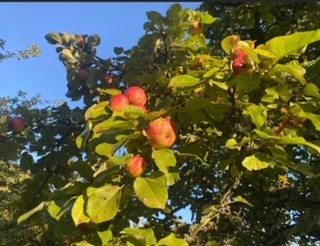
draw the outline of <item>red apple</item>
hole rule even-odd
[[[14,133],[18,133],[24,130],[25,126],[25,122],[23,118],[21,117],[16,117],[12,118],[9,122],[9,127]]]
[[[126,168],[128,172],[132,177],[136,177],[140,176],[145,172],[147,165],[143,157],[139,156],[133,156],[129,161],[127,165],[126,164]]]
[[[120,112],[123,112],[125,107],[127,107],[129,104],[129,100],[126,95],[120,94],[119,95],[113,96],[110,100],[110,104],[109,104],[112,110]]]
[[[147,101],[147,97],[144,90],[140,87],[135,86],[127,89],[124,93],[128,98],[129,99],[129,103],[135,105],[139,104],[141,105],[145,105]]]
[[[113,76],[108,74],[106,74],[102,76],[102,81],[108,84],[111,84],[113,81]]]
[[[162,118],[164,117],[156,119],[150,122],[146,129],[146,134],[150,141],[151,146],[157,149],[166,148],[170,148],[174,143],[176,139],[176,134],[173,123],[170,118]]]
[[[240,48],[237,48],[233,53],[231,57],[232,59],[232,68],[235,75],[239,75],[246,74],[248,75],[252,73],[253,72],[252,65],[250,58],[244,50]]]
[[[86,68],[80,68],[79,71],[79,75],[80,79],[85,80],[87,80],[89,78],[90,74],[89,70]]]

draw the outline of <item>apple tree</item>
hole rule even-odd
[[[147,12],[148,21],[143,26],[146,32],[137,45],[128,50],[115,46],[113,58],[105,59],[98,56],[97,47],[101,41],[99,36],[52,32],[45,35],[46,41],[55,46],[59,59],[66,68],[67,98],[84,101],[84,108],[71,110],[65,104],[34,113],[44,127],[29,128],[27,149],[22,156],[19,164],[43,180],[37,190],[33,208],[18,218],[18,223],[23,224],[45,209],[56,222],[56,230],[68,245],[249,245],[285,245],[294,241],[303,245],[319,242],[319,168],[318,161],[320,150],[319,134],[320,124],[319,99],[319,59],[304,54],[320,41],[320,30],[296,30],[290,34],[282,33],[256,43],[253,31],[250,39],[233,32],[218,39],[210,31],[219,21],[219,17],[204,11],[184,9],[178,4],[173,4],[164,16],[155,11]],[[184,221],[177,212],[186,209],[192,214],[191,221]],[[245,9],[250,13],[250,6],[240,5]]]

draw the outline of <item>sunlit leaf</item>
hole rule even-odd
[[[279,59],[287,55],[296,54],[297,52],[301,54],[303,52],[302,49],[306,46],[312,43],[320,40],[320,30],[315,30],[317,31],[312,31],[298,32],[291,34],[283,36],[280,36],[273,38],[262,45],[259,45],[257,48],[268,50],[275,54],[278,58]]]
[[[250,171],[257,170],[265,169],[265,168],[269,167],[270,163],[270,159],[264,154],[263,153],[260,153],[246,157],[242,162],[242,165]]]
[[[93,223],[101,223],[113,219],[119,210],[121,193],[121,187],[113,185],[106,185],[97,188],[95,187],[88,187],[86,194],[87,198],[86,203],[86,212]]]
[[[152,153],[152,157],[155,161],[156,165],[158,166],[159,170],[165,173],[168,172],[168,167],[174,167],[176,164],[176,159],[172,150],[170,149],[164,148],[159,150],[153,149]]]
[[[177,238],[175,234],[174,233],[170,233],[167,237],[163,238],[160,240],[159,241],[156,245],[157,246],[165,246],[169,245],[182,246],[188,246],[189,244],[183,239]]]
[[[84,205],[85,205],[85,201],[83,195],[80,195],[76,200],[72,208],[71,213],[72,218],[76,226],[77,226],[84,223],[88,223],[90,220],[90,218],[86,215]]]
[[[320,98],[319,88],[314,84],[312,83],[308,83],[304,88],[304,95],[317,98]]]
[[[236,197],[235,197],[234,201],[236,202],[240,202],[250,206],[253,207],[255,206],[253,205],[244,198],[242,196],[238,196]]]
[[[106,116],[110,115],[109,114],[108,108],[109,102],[107,101],[103,101],[105,102],[100,102],[102,103],[92,105],[85,113],[85,119],[86,121],[90,119],[95,119],[105,115]]]
[[[168,193],[166,185],[166,179],[164,175],[162,176],[149,178],[137,177],[134,182],[134,190],[139,200],[146,206],[152,208],[164,209],[168,198]]]
[[[109,229],[110,230],[100,231],[97,232],[100,239],[101,239],[102,245],[107,245],[109,241],[110,242],[113,239],[113,235],[111,230]]]
[[[304,79],[305,70],[302,66],[298,65],[290,64],[284,64],[286,65],[280,64],[276,64],[272,69],[270,72],[270,74],[274,72],[284,72],[289,74],[294,77],[302,84],[306,84],[307,82],[305,78]]]
[[[215,22],[217,18],[215,18],[208,13],[208,11],[204,12],[201,16],[201,22],[205,24],[211,24]]]
[[[128,245],[138,245],[151,246],[156,245],[157,241],[156,239],[152,228],[143,229],[133,228],[125,228],[123,231],[127,236]]]
[[[183,87],[194,86],[200,83],[201,82],[200,79],[189,75],[179,75],[172,78],[169,84],[169,87]]]
[[[246,106],[245,111],[244,109],[243,114],[251,116],[250,117],[252,122],[259,128],[263,126],[267,119],[267,112],[266,107],[253,104],[249,104],[251,105]]]
[[[24,221],[26,220],[34,214],[43,210],[46,206],[45,202],[41,202],[38,206],[34,208],[20,216],[19,217],[17,220],[17,223],[20,224]]]

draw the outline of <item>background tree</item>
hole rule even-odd
[[[74,100],[84,99],[85,109],[71,109],[65,104],[34,111],[27,124],[26,133],[22,133],[18,144],[25,146],[13,159],[20,159],[20,167],[35,175],[24,193],[29,196],[33,209],[18,218],[19,225],[37,212],[46,209],[57,222],[53,233],[75,245],[239,245],[286,245],[293,242],[308,245],[319,241],[318,181],[319,177],[318,159],[320,151],[318,132],[320,128],[317,44],[320,39],[320,32],[303,20],[300,26],[294,26],[296,19],[292,18],[291,32],[270,32],[274,23],[281,26],[279,8],[288,16],[300,14],[302,19],[316,17],[317,3],[303,8],[288,4],[242,4],[234,6],[216,6],[224,11],[211,15],[216,9],[203,3],[204,11],[192,11],[174,3],[164,16],[154,11],[147,12],[148,20],[144,25],[146,33],[132,49],[124,51],[121,47],[115,47],[115,58],[103,59],[98,56],[95,48],[100,42],[99,35],[82,35],[53,32],[46,35],[47,42],[54,45],[67,72],[68,97]],[[128,89],[142,87],[147,97],[146,104],[138,106],[129,98],[125,101]],[[176,212],[188,206],[192,214],[191,224],[182,222]],[[166,130],[165,138],[175,142],[156,143],[151,132],[162,134]],[[250,21],[238,26],[232,22],[224,28],[228,16]],[[117,109],[112,105],[117,95],[119,99]],[[160,125],[160,130],[150,130],[152,125]],[[139,171],[132,174],[131,164]],[[10,143],[12,134],[3,141]],[[261,32],[251,31],[260,28]]]

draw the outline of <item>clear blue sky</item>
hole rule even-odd
[[[51,101],[61,99],[67,101],[71,106],[75,106],[79,103],[73,104],[65,95],[67,90],[66,85],[66,75],[64,66],[59,60],[54,46],[47,43],[44,37],[47,33],[54,31],[59,32],[67,32],[81,34],[97,34],[101,37],[102,41],[98,49],[98,56],[107,58],[113,55],[113,47],[118,46],[128,49],[137,43],[139,39],[144,34],[143,25],[147,20],[146,12],[153,10],[165,14],[166,10],[175,2],[144,2],[94,3],[85,2],[81,3],[8,3],[1,3],[0,28],[0,38],[6,40],[6,50],[12,51],[21,50],[32,44],[38,44],[42,49],[42,55],[38,58],[34,58],[19,61],[15,59],[6,60],[0,64],[0,96],[14,96],[20,90],[27,92],[29,96],[40,93],[43,98]],[[200,6],[201,2],[179,2],[183,7],[194,9]]]

